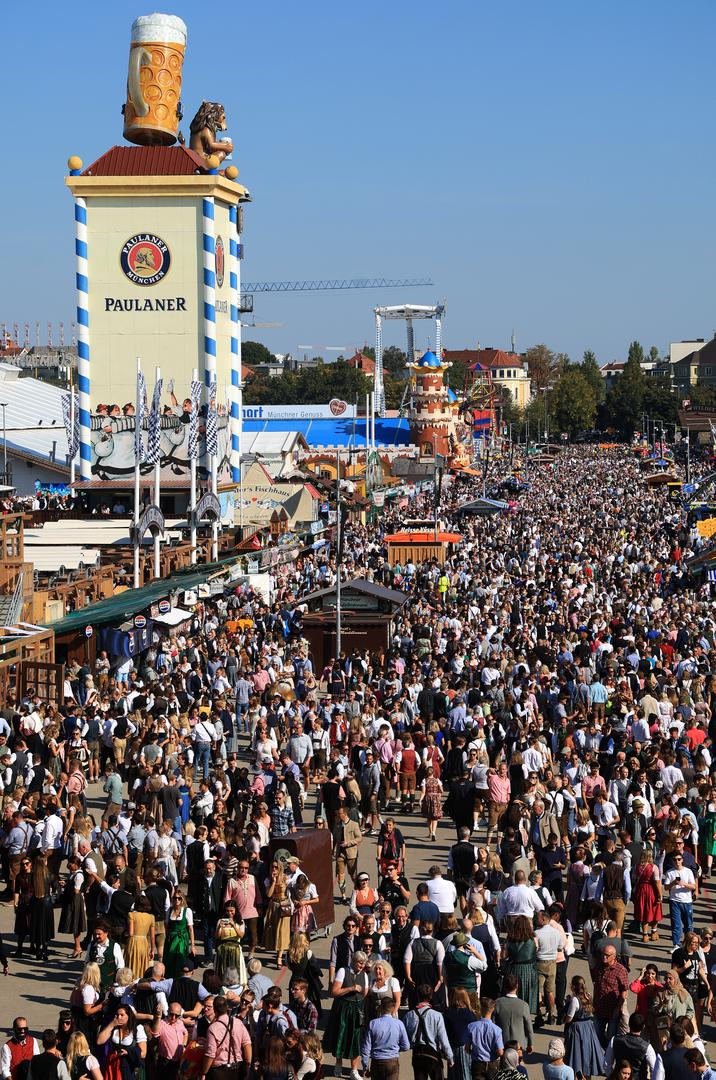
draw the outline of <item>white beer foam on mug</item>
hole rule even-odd
[[[185,47],[187,36],[187,27],[183,20],[177,16],[158,13],[137,17],[131,27],[131,43],[175,43]]]

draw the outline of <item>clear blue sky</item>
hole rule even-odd
[[[189,27],[183,99],[188,121],[202,98],[224,101],[242,180],[255,196],[245,215],[243,278],[262,280],[330,276],[431,276],[434,289],[256,297],[257,320],[286,322],[283,328],[244,331],[277,351],[294,350],[299,342],[357,346],[373,336],[373,304],[448,300],[444,342],[448,347],[507,346],[514,325],[519,349],[542,340],[576,358],[591,346],[602,363],[623,355],[631,338],[666,349],[670,340],[711,334],[716,324],[712,253],[715,161],[713,63],[716,8],[712,0],[639,0],[511,2],[396,0],[343,5],[316,0],[308,4],[170,4],[161,9],[183,16]],[[130,27],[133,16],[152,10],[136,1],[77,3],[5,6],[1,88],[6,126],[2,189],[4,258],[0,275],[0,321],[56,321],[74,318],[71,200],[63,185],[67,155],[78,152],[87,164],[120,139]],[[393,324],[386,337],[404,346],[403,324]]]

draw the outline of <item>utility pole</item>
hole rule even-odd
[[[434,476],[434,540],[437,544],[438,536],[438,502],[439,498],[438,483],[438,471],[437,460],[436,458]]]
[[[687,456],[686,469],[686,481],[689,485],[691,481],[690,454],[690,430],[687,426],[686,437]]]

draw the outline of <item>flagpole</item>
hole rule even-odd
[[[211,493],[217,497],[218,477],[218,453],[213,453],[210,459],[210,471]],[[212,562],[218,562],[218,535],[219,523],[217,519],[212,519],[212,547],[211,558]],[[213,407],[215,414],[218,406],[217,393],[217,385],[215,377],[213,385],[210,389],[209,409],[212,409],[212,392],[213,394]],[[218,440],[218,414],[215,420],[217,427],[216,436]]]
[[[135,527],[134,540],[134,589],[140,588],[140,541],[138,533],[138,528],[140,513],[140,460],[139,448],[141,435],[136,434],[136,425],[140,423],[141,418],[140,413],[141,409],[139,376],[141,371],[141,359],[137,356],[136,363],[136,406],[135,410],[134,483],[134,523]]]
[[[190,459],[190,504],[189,508],[191,524],[190,531],[191,561],[191,565],[196,565],[197,559],[197,531],[194,513],[196,506],[196,483],[197,479],[196,470],[196,457],[192,456]],[[192,377],[194,381],[198,381],[198,369],[194,368]],[[192,411],[196,405],[192,399]]]
[[[157,452],[154,468],[154,505],[160,509],[161,479],[161,456]],[[161,536],[157,529],[154,536],[154,576],[156,580],[161,577]],[[155,386],[157,385],[161,376],[160,366],[155,366]],[[161,415],[161,403],[159,403],[159,412]],[[150,418],[150,427],[152,422]]]
[[[76,455],[76,449],[74,446],[75,420],[75,397],[74,388],[70,377],[70,428],[73,451],[70,458],[70,487],[74,485],[76,477],[76,465],[75,461]]]
[[[239,443],[240,449],[243,445],[243,381],[239,373],[239,382],[236,389],[237,393],[236,399],[237,407],[239,431]],[[243,541],[244,518],[243,493],[243,475],[241,465],[241,452],[239,452],[239,487],[240,509],[240,536]]]

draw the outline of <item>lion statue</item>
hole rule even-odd
[[[221,103],[203,101],[199,109],[190,124],[190,149],[206,160],[211,155],[216,155],[221,163],[233,150],[232,140],[216,141],[216,131],[225,131],[227,127],[224,107]]]

